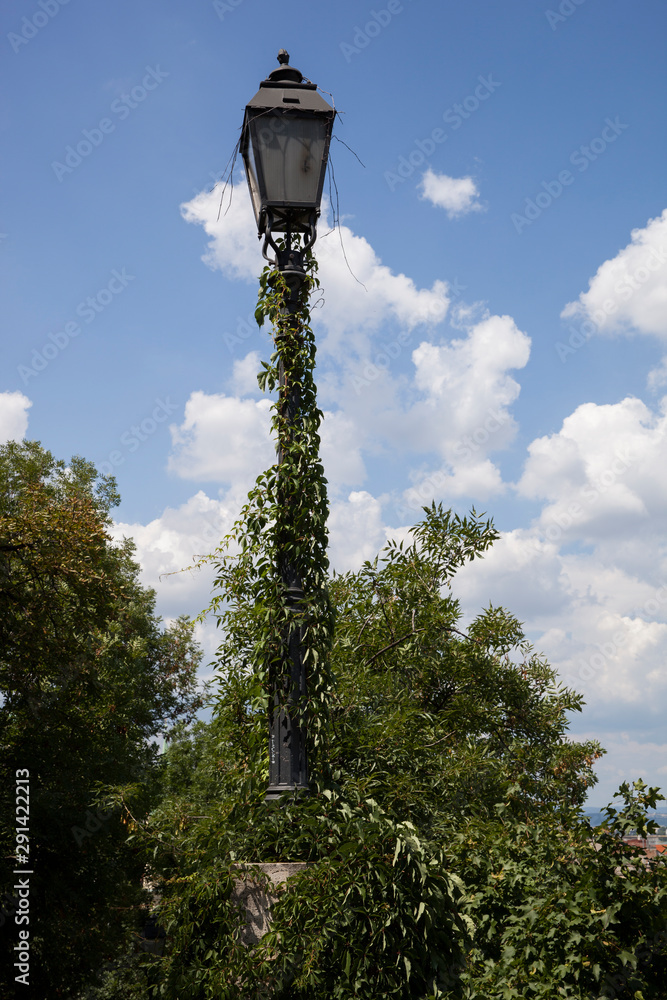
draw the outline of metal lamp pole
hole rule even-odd
[[[278,443],[279,503],[287,524],[291,508],[286,477],[279,474],[285,458],[285,443],[299,431],[300,385],[285,364],[286,353],[301,346],[300,291],[305,278],[304,253],[314,244],[335,111],[300,72],[289,65],[289,55],[282,49],[278,56],[279,68],[271,72],[246,108],[241,138],[241,148],[259,236],[264,237],[263,256],[280,272],[288,289],[282,309],[283,316],[276,342],[279,358],[280,412],[283,435]],[[283,551],[279,556],[279,569],[290,623],[283,638],[289,662],[282,675],[286,690],[278,690],[278,676],[271,676],[273,702],[269,720],[269,786],[265,797],[268,803],[276,800],[285,792],[309,788],[306,746],[306,727],[301,714],[292,709],[306,698],[306,683],[299,612],[304,593],[299,572]],[[274,237],[278,233],[285,243],[278,247]],[[269,247],[274,251],[274,259],[268,256]]]

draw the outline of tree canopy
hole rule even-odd
[[[15,815],[15,774],[29,775],[29,821],[21,844],[29,844],[31,984],[35,996],[70,996],[112,956],[137,926],[144,861],[126,842],[128,828],[120,811],[102,805],[100,789],[121,782],[141,788],[146,810],[159,764],[156,739],[182,720],[192,720],[200,702],[195,674],[200,657],[189,623],[183,618],[164,631],[154,613],[154,594],[140,585],[130,542],[114,545],[109,532],[111,507],[119,500],[112,480],[99,479],[93,465],[77,457],[66,466],[34,441],[0,447],[0,753],[7,780],[3,783],[0,837],[2,844],[3,924],[0,947],[10,970],[14,961],[16,896],[12,871],[19,864]]]
[[[464,629],[452,586],[457,568],[485,552],[497,536],[491,523],[476,514],[464,518],[432,505],[404,543],[392,543],[357,572],[331,576],[328,587],[336,622],[331,651],[330,721],[326,751],[318,750],[311,794],[268,808],[263,799],[267,771],[266,712],[258,708],[257,680],[239,649],[223,642],[214,719],[176,738],[168,751],[161,804],[135,833],[151,861],[162,894],[161,917],[170,938],[159,987],[164,998],[263,997],[539,998],[663,997],[667,962],[667,872],[663,863],[644,864],[640,853],[619,839],[660,798],[656,789],[624,787],[622,808],[610,811],[605,826],[593,830],[581,810],[601,747],[568,738],[568,713],[582,710],[582,697],[561,685],[553,669],[525,643],[520,624],[502,609],[487,607]],[[279,894],[270,931],[254,949],[242,945],[232,890],[238,866],[278,860],[310,863]],[[226,612],[248,625],[247,609],[241,599]]]

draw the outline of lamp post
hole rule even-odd
[[[246,107],[240,145],[259,236],[264,238],[263,255],[283,277],[287,288],[282,310],[284,321],[276,338],[281,392],[280,414],[288,438],[298,431],[297,420],[301,387],[285,366],[286,339],[300,337],[299,315],[300,289],[305,279],[304,254],[314,244],[335,111],[317,92],[316,85],[306,80],[300,72],[289,65],[289,54],[283,49],[278,53],[279,68],[272,71]],[[277,677],[271,676],[272,699],[269,722],[269,787],[265,796],[268,803],[276,800],[283,792],[309,788],[305,727],[292,707],[305,700],[306,684],[300,627],[290,626],[282,644],[289,661],[281,674],[287,690],[279,690]],[[298,620],[299,607],[304,597],[300,572],[279,546],[279,569],[289,621]],[[278,489],[284,524],[289,519],[289,501]],[[279,485],[285,451],[282,439],[278,444]]]

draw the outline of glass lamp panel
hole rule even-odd
[[[243,125],[240,148],[243,159],[253,209],[258,226],[262,207],[262,201],[259,182],[261,178],[255,158],[254,143],[250,140],[253,134],[253,122],[249,120],[246,111],[246,118]]]
[[[327,135],[327,122],[313,116],[301,117],[290,115],[280,115],[267,122],[267,117],[252,122],[252,142],[255,158],[260,160],[264,186],[265,203],[279,205],[311,206],[317,208],[321,174],[323,169]]]
[[[249,145],[246,156],[244,156],[248,184],[254,213],[257,224],[259,227],[259,222],[261,210],[261,197],[259,191],[256,166],[254,161],[254,157],[251,144]]]

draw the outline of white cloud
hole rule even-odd
[[[359,485],[366,479],[366,472],[360,448],[360,436],[355,422],[342,411],[333,412],[325,411],[320,430],[321,438],[321,455],[326,478],[334,491],[340,486]]]
[[[556,668],[563,683],[583,694],[588,705],[585,717],[618,717],[639,735],[643,727],[660,726],[667,706],[667,672],[665,668],[665,649],[667,642],[667,586],[657,587],[614,565],[609,552],[599,548],[590,553],[565,554],[557,543],[545,542],[533,529],[517,529],[503,534],[489,552],[457,573],[453,588],[454,596],[460,599],[468,621],[484,604],[503,605],[519,618],[535,647]]]
[[[144,585],[155,589],[158,596],[158,613],[168,618],[185,612],[195,616],[208,604],[213,577],[213,569],[186,569],[193,566],[197,558],[212,552],[232,526],[240,505],[233,499],[212,499],[200,490],[178,509],[166,508],[160,516],[146,524],[119,522],[115,523],[112,532],[114,538],[131,537],[137,546],[136,557],[141,567],[141,578]]]
[[[259,392],[257,378],[261,364],[259,351],[252,351],[243,358],[235,360],[233,364],[232,385],[233,391],[238,395],[250,394]]]
[[[213,499],[200,490],[178,509],[166,508],[159,517],[146,524],[118,522],[110,529],[116,541],[128,536],[134,540],[136,548],[135,557],[141,567],[141,583],[156,590],[156,613],[168,622],[183,614],[195,617],[208,607],[215,590],[215,568],[210,563],[198,568],[193,565],[197,558],[213,552],[232,527],[245,498],[230,490],[222,499]],[[381,502],[367,493],[359,492],[332,503],[329,527],[331,532],[329,552],[333,569],[339,572],[358,568],[365,559],[373,558],[386,541],[390,533],[382,524]],[[202,682],[213,677],[212,662],[223,637],[210,614],[205,621],[196,625],[195,636],[204,652],[199,678]]]
[[[582,728],[573,730],[572,737],[580,741],[598,740],[608,752],[595,765],[595,772],[600,782],[592,790],[591,801],[595,806],[602,807],[611,802],[618,809],[620,800],[613,797],[620,784],[629,780],[629,774],[634,779],[641,778],[648,784],[659,784],[664,791],[667,786],[667,744],[657,733],[651,738],[639,733],[631,734],[621,729],[603,729],[604,724],[594,731],[588,725],[585,729],[586,719],[579,716],[578,723]],[[658,803],[658,809],[664,811],[664,803]]]
[[[382,328],[389,321],[397,322],[403,329],[411,330],[420,325],[434,326],[443,321],[449,306],[448,287],[445,281],[436,280],[431,287],[418,289],[412,279],[401,273],[397,274],[382,262],[366,239],[356,235],[346,226],[341,226],[340,233],[332,232],[316,244],[324,297],[322,308],[315,313],[316,324],[324,326],[331,338],[325,349],[334,351],[342,340],[349,341],[357,353],[361,354],[365,340],[359,338],[359,333],[375,331]]]
[[[330,541],[329,554],[332,568],[339,572],[344,572],[358,569],[364,561],[373,559],[385,543],[388,536],[388,529],[383,526],[382,517],[382,506],[379,500],[366,491],[351,492],[346,500],[332,504],[329,520]]]
[[[417,452],[438,454],[445,464],[435,470],[405,468],[405,478],[413,484],[403,492],[404,514],[411,522],[431,498],[464,497],[483,499],[506,489],[499,471],[487,454],[507,446],[517,429],[508,409],[519,394],[519,385],[507,371],[527,364],[531,340],[517,328],[511,318],[485,315],[467,330],[466,336],[442,344],[421,343],[412,353],[412,384],[408,406],[402,403],[400,389],[406,379],[392,379],[387,371],[365,396],[340,395],[338,410],[325,410],[321,430],[323,462],[332,500],[332,532],[337,524],[349,532],[361,517],[379,516],[381,505],[366,492],[353,493],[343,509],[337,499],[343,487],[362,486],[366,477],[364,454],[402,447],[408,456]],[[230,487],[238,501],[259,472],[276,460],[269,428],[269,398],[258,401],[195,391],[187,402],[181,426],[172,426],[173,449],[169,469],[186,479],[220,482]],[[377,520],[372,530],[366,525],[361,535],[366,558],[377,548],[376,541],[387,537]],[[239,389],[258,365],[254,352],[235,365],[234,382]],[[349,545],[337,545],[345,566],[349,565]]]
[[[411,408],[411,419],[418,422],[415,446],[419,447],[419,441],[437,449],[450,462],[459,464],[493,448],[504,447],[513,437],[516,426],[507,409],[519,396],[520,386],[508,373],[508,369],[523,368],[528,362],[530,351],[530,339],[517,328],[510,316],[487,316],[468,329],[466,337],[439,344],[422,342],[412,355],[415,366],[414,384],[426,397]]]
[[[194,566],[197,559],[214,551],[223,537],[231,529],[240,505],[237,497],[226,497],[221,500],[210,498],[203,491],[199,491],[177,509],[167,507],[159,517],[146,524],[117,522],[111,530],[112,537],[118,540],[124,537],[132,538],[136,546],[135,556],[141,567],[141,582],[156,591],[156,613],[168,622],[183,614],[188,614],[193,619],[209,605],[214,586],[215,571],[212,565]],[[205,652],[199,677],[206,679],[211,676],[210,663],[220,642],[220,636],[213,620],[210,619],[196,626],[196,637]]]
[[[392,412],[381,413],[388,443],[402,440],[412,452],[435,452],[446,464],[433,470],[418,469],[412,473],[413,485],[403,492],[403,502],[409,510],[416,511],[435,498],[466,497],[482,500],[505,490],[500,472],[488,457],[490,453],[507,447],[516,433],[516,424],[508,409],[519,395],[520,386],[508,373],[509,369],[524,367],[529,359],[530,339],[517,328],[510,316],[485,316],[468,328],[466,337],[438,344],[423,341],[411,355],[415,366],[414,385],[420,396],[402,413],[399,406]]]
[[[528,448],[529,455],[517,488],[520,496],[548,501],[541,513],[539,523],[547,538],[553,540],[580,538],[601,541],[608,538],[617,544],[621,536],[636,539],[645,532],[667,532],[667,512],[664,508],[664,499],[667,489],[667,396],[658,412],[651,411],[640,399],[628,398],[616,404],[600,405],[589,403],[581,405],[565,420],[559,432],[534,440]]]
[[[401,518],[411,517],[413,521],[420,517],[422,508],[428,505],[434,500],[450,501],[455,498],[473,498],[477,501],[482,501],[504,492],[506,488],[499,470],[489,459],[482,458],[474,460],[456,468],[445,466],[431,470],[420,470],[413,474],[413,485],[403,491],[401,501],[396,507]]]
[[[413,352],[415,326],[434,326],[445,318],[449,305],[448,284],[437,280],[430,289],[418,289],[411,279],[384,266],[368,242],[343,225],[341,232],[328,232],[323,224],[316,249],[324,294],[322,302],[314,295],[313,317],[318,333],[318,380],[321,400],[327,410],[322,429],[323,457],[332,488],[360,486],[366,478],[362,451],[415,447],[422,452],[433,451],[460,466],[467,448],[473,460],[466,471],[458,470],[455,489],[459,494],[472,487],[486,495],[500,489],[498,472],[486,459],[487,451],[505,446],[516,430],[506,408],[518,393],[518,385],[501,370],[526,364],[530,342],[508,318],[483,316],[478,323],[465,326],[467,338],[440,347],[425,341]],[[258,247],[248,242],[247,234],[254,231],[249,199],[242,183],[236,189],[229,211],[218,218],[221,186],[181,207],[186,220],[201,224],[212,238],[205,261],[233,277],[255,278],[261,264]],[[173,440],[178,449],[169,466],[180,475],[213,477],[215,470],[204,456],[220,434],[220,417],[230,421],[232,403],[205,404],[201,395],[189,402],[185,422]],[[254,387],[255,353],[235,364],[232,385],[238,395]],[[234,466],[224,445],[215,478],[219,479]],[[406,362],[414,377],[406,413]],[[247,414],[240,417],[237,439],[249,422],[248,402],[242,402]],[[437,362],[440,384],[436,386],[427,369]],[[489,447],[478,451],[482,437],[490,439]],[[401,361],[395,374],[388,370],[399,357]],[[468,433],[477,437],[467,445],[462,438]],[[204,407],[208,415],[209,433],[205,431]],[[233,453],[240,456],[244,450],[239,443]]]
[[[261,399],[256,401],[218,394],[209,395],[201,391],[194,391],[186,403],[184,421],[180,426],[170,425],[173,449],[168,462],[168,469],[184,479],[222,482],[246,489],[261,471],[272,464],[275,459],[275,450],[270,439],[270,399]]]
[[[667,385],[667,355],[661,359],[658,366],[649,372],[647,379],[647,385],[649,389],[655,392]]]
[[[539,647],[557,668],[565,683],[583,693],[588,701],[594,700],[598,710],[604,705],[612,705],[642,708],[648,720],[653,713],[663,713],[667,699],[667,676],[664,669],[664,651],[667,638],[667,622],[648,621],[640,615],[623,612],[634,603],[634,595],[644,588],[640,582],[621,573],[599,566],[594,558],[563,559],[564,578],[570,598],[567,620],[567,631],[559,635],[557,630],[547,629],[539,641]],[[611,591],[607,590],[610,574],[613,578]]]
[[[442,174],[436,174],[430,167],[424,174],[418,187],[421,192],[420,197],[445,210],[450,219],[466,214],[472,211],[482,211],[483,207],[478,200],[479,192],[474,180],[469,176],[461,178],[455,178]]]
[[[27,411],[32,405],[32,401],[18,390],[11,392],[0,392],[0,445],[9,441],[19,441],[23,439],[27,430],[28,422],[28,415]]]
[[[270,425],[271,398],[252,400],[220,394],[208,394],[198,391],[192,393],[186,405],[183,423],[170,426],[173,447],[168,463],[169,470],[184,479],[217,482],[230,486],[235,497],[241,497],[249,488],[259,474],[277,460]],[[321,453],[326,476],[333,490],[341,486],[360,484],[365,478],[366,473],[360,449],[360,437],[354,422],[341,411],[333,412],[325,411],[321,429]],[[254,362],[249,362],[251,355],[235,365],[234,378],[237,385],[245,381],[249,370],[256,370]]]
[[[363,449],[400,451],[408,455],[435,453],[460,473],[464,468],[477,469],[469,480],[482,478],[487,496],[489,479],[484,461],[489,453],[507,446],[515,434],[516,424],[508,410],[520,392],[519,384],[508,374],[508,369],[524,367],[530,356],[530,339],[518,329],[510,317],[490,316],[486,312],[478,321],[465,328],[465,334],[450,341],[422,341],[410,353],[411,366],[402,355],[409,350],[410,337],[403,345],[396,339],[376,356],[377,364],[358,364],[347,381],[333,379],[324,385],[327,399],[335,399],[355,425],[358,443]],[[399,357],[403,360],[402,370],[393,375],[388,366]],[[413,470],[413,480],[422,479],[428,474],[422,469]]]
[[[554,624],[566,622],[570,603],[564,571],[556,545],[541,540],[531,529],[515,529],[504,533],[482,557],[462,568],[456,576],[454,592],[461,600],[467,617],[477,614],[480,608],[491,603],[505,607],[522,621],[531,632],[543,632]]]
[[[157,591],[157,613],[168,620],[184,613],[195,616],[209,604],[215,575],[213,567],[192,568],[197,558],[212,552],[233,526],[245,498],[230,491],[220,499],[211,498],[201,489],[177,509],[167,507],[160,516],[146,524],[121,522],[114,523],[111,533],[114,538],[132,537],[136,546],[136,558],[141,567],[141,582]],[[393,532],[383,525],[381,502],[368,492],[351,492],[345,499],[332,502],[329,524],[330,538],[329,552],[332,568],[340,572],[359,568],[364,560],[373,558]],[[202,635],[205,641],[207,653],[212,651],[219,640],[209,624]]]
[[[631,242],[613,258],[604,262],[590,280],[588,292],[582,292],[577,300],[567,304],[561,315],[566,319],[575,317],[584,321],[582,331],[587,337],[595,333],[614,333],[634,331],[661,337],[667,336],[667,208],[661,215],[649,221],[645,228],[632,230]]]
[[[325,204],[318,229],[320,236],[315,247],[324,293],[314,311],[314,321],[331,335],[329,343],[320,341],[319,349],[336,350],[342,340],[351,342],[356,353],[362,353],[366,340],[359,337],[361,331],[368,333],[379,328],[388,321],[396,321],[409,330],[420,324],[438,324],[445,318],[449,303],[446,281],[436,280],[430,289],[418,289],[413,280],[402,274],[396,274],[383,264],[369,243],[345,226],[330,233]],[[264,265],[245,181],[237,182],[229,211],[220,210],[221,184],[211,192],[202,193],[180,208],[186,221],[201,224],[211,238],[207,252],[202,259],[212,268],[221,270],[230,277],[256,281]]]
[[[466,330],[466,336],[438,344],[422,341],[405,360],[412,374],[393,377],[387,369],[376,369],[376,380],[360,379],[365,391],[353,393],[334,379],[325,389],[324,397],[336,402],[337,409],[325,409],[321,431],[323,464],[334,496],[341,487],[361,486],[367,477],[363,453],[381,454],[384,450],[437,454],[446,464],[434,471],[406,468],[406,478],[413,483],[404,500],[408,508],[418,510],[424,500],[449,495],[484,499],[505,489],[499,471],[488,458],[489,453],[507,447],[515,435],[516,423],[508,410],[521,390],[507,369],[523,367],[529,359],[530,339],[507,317],[484,315]],[[171,427],[173,447],[168,469],[185,479],[222,482],[245,488],[275,457],[269,429],[270,399],[252,400],[222,394],[208,395],[200,391],[192,394],[186,405],[184,422]],[[256,351],[235,363],[232,383],[237,390],[254,388],[254,375],[259,363]]]
[[[667,645],[667,512],[663,504],[667,486],[667,399],[655,412],[638,399],[628,398],[614,405],[583,404],[564,420],[559,432],[532,441],[517,489],[519,496],[542,504],[532,527],[505,532],[484,558],[464,568],[456,578],[455,591],[469,616],[484,603],[502,604],[522,620],[534,645],[556,667],[565,683],[583,693],[588,704],[584,718],[617,719],[641,741],[644,727],[659,727],[667,709],[667,671],[664,664]]]
[[[211,269],[220,269],[229,277],[256,281],[265,263],[261,253],[261,243],[257,240],[256,225],[244,180],[237,179],[233,191],[228,190],[223,193],[223,185],[218,183],[212,191],[203,191],[190,201],[181,205],[181,213],[186,221],[202,225],[208,235],[212,238],[202,259]]]

